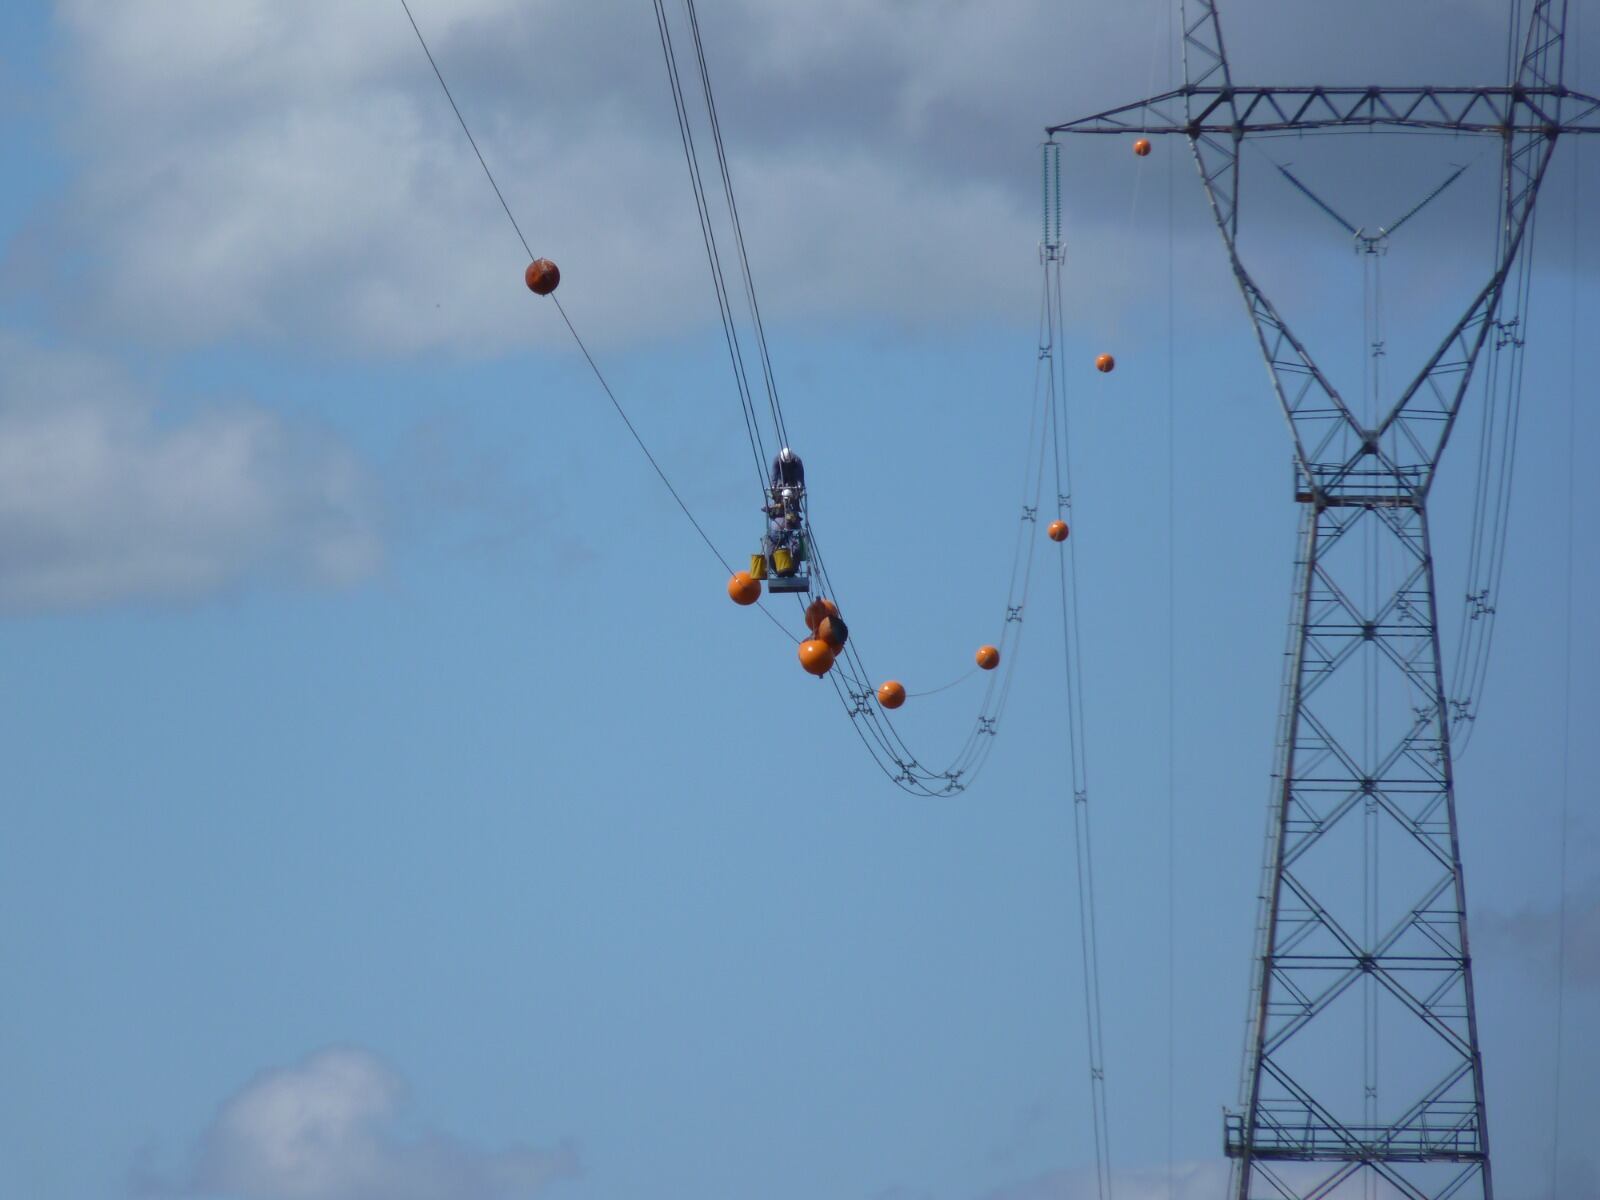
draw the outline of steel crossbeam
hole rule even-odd
[[[1600,98],[1562,86],[1431,87],[1353,86],[1193,86],[1188,86],[1081,118],[1047,127],[1048,134],[1180,134],[1192,138],[1297,133],[1338,128],[1370,128],[1504,136],[1507,132],[1545,135],[1557,132],[1600,132]]]

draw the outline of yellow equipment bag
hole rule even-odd
[[[755,580],[764,580],[767,576],[767,562],[764,554],[751,554],[749,576]]]

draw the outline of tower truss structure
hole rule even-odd
[[[1183,7],[1184,87],[1047,129],[1049,134],[1180,134],[1187,138],[1292,439],[1301,529],[1239,1111],[1226,1114],[1224,1136],[1235,1200],[1330,1200],[1361,1195],[1426,1200],[1493,1200],[1493,1187],[1452,772],[1451,714],[1442,671],[1428,501],[1441,457],[1479,366],[1489,379],[1519,380],[1526,292],[1512,270],[1527,271],[1535,204],[1558,141],[1563,135],[1600,132],[1600,100],[1563,85],[1566,0],[1533,0],[1526,26],[1512,29],[1511,77],[1503,87],[1245,87],[1233,82],[1214,0],[1187,0]],[[1247,136],[1356,128],[1483,135],[1502,142],[1499,222],[1490,276],[1418,371],[1372,414],[1358,415],[1253,277],[1238,251],[1241,147]]]

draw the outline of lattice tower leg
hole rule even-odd
[[[1234,1161],[1234,1200],[1342,1200],[1346,1197],[1492,1200],[1481,1059],[1478,1044],[1427,517],[1420,497],[1403,493],[1376,496],[1318,494],[1310,503],[1299,563],[1296,624],[1285,697],[1241,1111],[1227,1118],[1225,1148]]]

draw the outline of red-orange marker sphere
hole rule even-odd
[[[827,643],[818,639],[809,639],[799,644],[798,655],[802,666],[807,672],[819,677],[825,675],[831,668],[834,663],[834,653]]]
[[[842,619],[836,615],[829,615],[823,617],[816,627],[815,632],[817,638],[827,643],[836,653],[842,649],[848,639],[848,630]]]
[[[807,608],[805,614],[805,621],[808,628],[815,634],[823,617],[840,615],[836,605],[831,600],[823,598],[816,598]]]
[[[998,648],[992,645],[986,645],[979,648],[975,656],[975,660],[978,666],[985,670],[993,670],[1000,662],[1000,653]]]
[[[887,709],[897,709],[905,702],[906,694],[904,686],[897,681],[890,680],[881,684],[877,691],[877,697],[881,706]]]
[[[1110,353],[1104,353],[1097,356],[1095,363],[1096,369],[1102,373],[1108,373],[1115,369],[1115,359]]]
[[[1136,155],[1142,157],[1149,155],[1151,151],[1151,144],[1147,139],[1139,138],[1133,144],[1133,150]]]
[[[1069,525],[1064,521],[1059,519],[1051,522],[1047,528],[1047,534],[1051,540],[1059,543],[1067,539],[1069,532]]]
[[[538,295],[547,295],[556,290],[560,280],[560,272],[556,264],[547,259],[539,258],[530,263],[525,272],[525,281],[529,289]]]
[[[761,596],[761,585],[759,581],[751,577],[748,572],[740,571],[731,576],[727,585],[728,596],[737,604],[744,606],[754,604]]]

